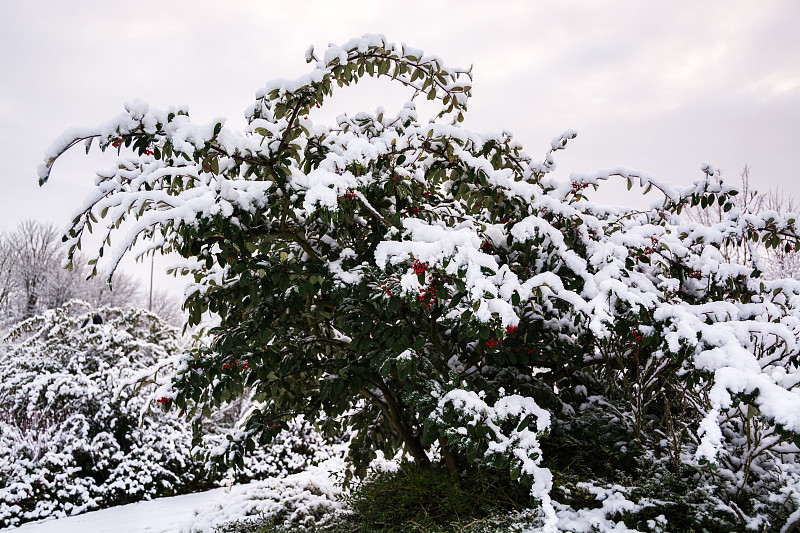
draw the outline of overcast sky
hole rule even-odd
[[[313,43],[321,52],[329,42],[340,43],[364,33],[379,33],[441,57],[448,66],[474,66],[474,94],[464,127],[479,131],[511,130],[531,155],[543,155],[552,138],[571,127],[580,134],[557,159],[559,175],[619,166],[644,170],[674,184],[689,184],[700,176],[700,165],[706,161],[721,169],[725,177],[736,178],[744,165],[750,165],[752,182],[761,189],[779,188],[800,200],[800,1],[619,1],[605,0],[513,1],[280,1],[80,1],[0,0],[0,161],[0,231],[12,230],[23,218],[37,218],[65,226],[93,184],[93,171],[114,164],[108,156],[84,155],[80,147],[55,165],[49,184],[39,189],[34,169],[52,140],[72,126],[94,126],[120,113],[124,102],[139,98],[158,108],[186,104],[195,122],[226,116],[228,126],[241,130],[243,110],[253,101],[256,90],[275,77],[297,77],[308,70],[303,53]],[[384,106],[388,112],[401,106],[410,94],[375,81],[360,89],[339,90],[331,111],[314,120]],[[618,187],[601,199],[628,204],[634,202]]]

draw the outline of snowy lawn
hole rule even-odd
[[[205,492],[145,501],[86,513],[81,515],[35,523],[28,523],[16,528],[7,528],[0,530],[4,532],[35,533],[115,533],[119,532],[132,533],[176,533],[181,531],[181,526],[191,522],[197,510],[224,505],[225,500],[231,496],[224,487]]]
[[[25,524],[17,528],[4,528],[1,532],[28,533],[191,533],[210,532],[215,525],[249,516],[274,517],[278,522],[298,526],[305,523],[312,523],[322,516],[341,508],[342,504],[336,500],[340,492],[331,473],[343,471],[344,463],[340,458],[334,458],[304,472],[284,477],[186,495],[163,498],[100,510],[65,518]]]

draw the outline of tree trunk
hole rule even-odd
[[[27,286],[26,289],[27,293],[26,298],[26,305],[24,313],[24,318],[29,318],[36,315],[37,309],[38,296],[36,288],[36,283],[34,282]]]
[[[393,428],[401,438],[405,446],[414,459],[418,467],[425,469],[429,467],[431,463],[417,434],[414,430],[412,425],[405,419],[403,409],[392,397],[383,383],[381,389],[384,396],[380,398],[373,393],[365,389],[361,389],[361,394],[370,400],[374,405],[378,407]]]
[[[450,452],[447,448],[447,441],[446,437],[440,437],[438,441],[440,445],[442,457],[443,457],[450,473],[452,474],[456,473],[459,469],[457,457]]]

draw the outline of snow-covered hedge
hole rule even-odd
[[[124,503],[194,491],[232,477],[221,471],[214,477],[207,476],[201,464],[192,461],[192,432],[190,424],[174,409],[146,409],[157,405],[155,386],[146,386],[134,394],[133,388],[120,386],[143,370],[181,351],[180,331],[141,309],[93,308],[82,302],[74,302],[18,324],[4,339],[6,350],[0,361],[0,528],[42,518],[65,516]],[[234,479],[253,479],[294,473],[331,456],[333,452],[308,425],[296,420],[269,448],[260,449],[250,456]],[[203,436],[205,446],[219,446],[225,439],[223,433],[233,425],[234,416],[228,420],[221,416],[209,428],[217,432]],[[95,316],[103,318],[101,324],[92,323]]]

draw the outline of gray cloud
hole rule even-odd
[[[570,0],[548,3],[521,1],[402,2],[346,1],[279,2],[256,0],[226,4],[181,0],[127,4],[91,0],[79,4],[37,0],[5,4],[0,29],[0,157],[4,162],[0,200],[0,231],[12,228],[25,216],[65,223],[91,187],[93,170],[112,163],[108,159],[84,158],[78,150],[56,166],[51,183],[39,191],[33,170],[50,142],[68,127],[94,125],[121,111],[123,102],[138,97],[157,107],[187,103],[197,121],[226,115],[231,125],[242,126],[241,113],[268,78],[297,76],[307,70],[302,53],[311,42],[319,48],[368,32],[382,32],[390,38],[441,56],[449,65],[474,65],[475,95],[466,124],[477,130],[511,129],[533,155],[543,152],[551,138],[567,128],[577,128],[581,135],[560,158],[559,173],[620,165],[638,167],[680,184],[696,179],[700,163],[707,160],[734,177],[746,162],[752,165],[754,179],[769,187],[781,186],[800,199],[800,33],[796,31],[800,4],[793,0],[762,2],[696,0],[651,2]],[[387,100],[387,110],[402,104],[408,93],[379,84],[338,94],[333,104],[342,110],[370,109]]]

